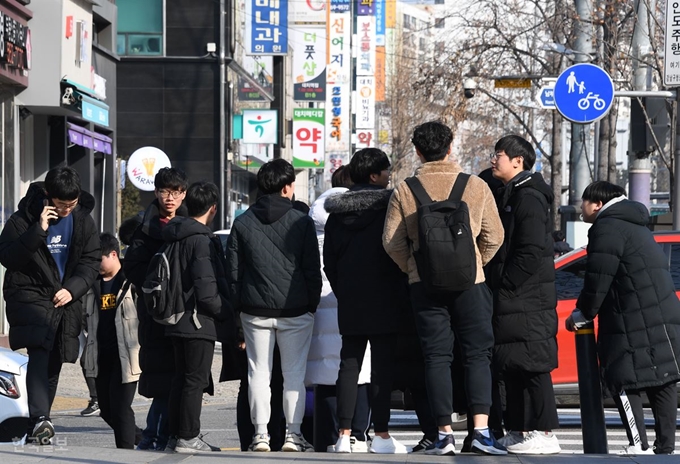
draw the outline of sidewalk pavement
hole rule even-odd
[[[678,463],[678,456],[633,456],[565,454],[546,456],[495,456],[468,454],[459,454],[454,457],[444,456],[410,455],[342,454],[320,453],[260,453],[232,451],[198,454],[194,455],[87,447],[75,447],[60,449],[50,446],[38,448],[33,446],[17,447],[10,446],[0,446],[0,461],[10,464],[37,463],[55,464],[60,463],[147,464],[174,464],[184,462],[194,464],[236,463],[243,464],[288,463],[298,462],[305,464],[344,463],[430,463],[489,464],[493,463],[508,464],[558,464],[590,462],[600,464],[620,464],[637,463],[641,464]]]

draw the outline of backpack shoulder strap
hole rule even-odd
[[[415,176],[404,179],[405,181],[409,188],[410,188],[416,199],[418,204],[423,205],[432,203],[432,199],[427,193],[419,179]]]
[[[451,192],[449,196],[449,200],[458,202],[461,201],[463,194],[470,176],[469,174],[463,173],[459,173],[453,186]]]
[[[131,281],[127,279],[126,279],[123,284],[122,289],[120,293],[121,298],[116,301],[116,309],[119,307],[123,300],[131,285]]]

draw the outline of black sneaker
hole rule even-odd
[[[433,441],[427,438],[423,438],[413,447],[411,453],[417,453],[425,451],[427,447],[433,444]]]
[[[28,436],[26,441],[32,443],[40,445],[49,445],[51,442],[51,438],[55,436],[55,432],[54,427],[49,418],[42,416],[37,421],[30,436]]]
[[[100,409],[97,401],[90,400],[86,408],[80,412],[81,416],[89,417],[90,416],[94,416],[100,414]]]
[[[424,452],[425,454],[432,455],[455,455],[455,440],[453,434],[447,434],[444,439],[439,439],[428,447]]]
[[[199,436],[192,439],[188,439],[186,440],[178,437],[174,451],[178,453],[189,454],[203,452],[219,452],[222,450],[220,448],[210,445],[203,440],[202,436]]]

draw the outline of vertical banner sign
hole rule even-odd
[[[340,13],[334,13],[335,0],[333,0],[329,16],[328,31],[327,84],[326,109],[326,151],[330,153],[335,152],[342,152],[349,159],[350,141],[350,101],[351,95],[350,82],[350,71],[351,57],[350,42],[352,22],[352,18],[349,12],[349,4],[346,12]]]
[[[375,100],[379,102],[385,102],[386,75],[386,47],[382,46],[378,46],[376,49],[375,83]]]
[[[246,26],[245,31],[246,53],[250,55],[286,55],[288,51],[288,0],[246,0]]]
[[[293,32],[293,42],[294,46],[293,63],[294,101],[326,101],[326,28],[299,26]]]
[[[273,93],[273,56],[255,56],[243,55],[242,65],[245,70],[256,79],[258,83],[264,87],[268,92]],[[254,88],[251,85],[245,78],[238,77],[238,97],[240,101],[265,101],[266,99]]]
[[[385,46],[386,14],[386,6],[385,4],[386,0],[374,0],[375,9],[376,25],[376,46]],[[396,2],[391,2],[396,4]]]
[[[248,144],[248,143],[265,144],[275,144],[278,142],[277,135],[277,110],[243,110],[243,135],[242,142]]]
[[[351,9],[351,0],[328,0],[329,7],[328,10],[329,13],[350,13]]]
[[[290,2],[290,14],[289,21],[296,24],[317,24],[326,22],[326,0],[295,0]]]
[[[357,25],[358,31],[357,35],[358,47],[357,56],[356,75],[369,76],[374,75],[375,69],[375,53],[376,43],[375,30],[376,22],[374,16],[362,16],[357,18]]]
[[[375,126],[375,78],[372,76],[358,76],[357,79],[356,92],[357,104],[355,125],[356,129],[373,129]]]
[[[324,122],[325,110],[321,109],[311,109],[295,108],[293,116],[293,159],[292,163],[294,168],[323,168],[325,157],[324,141],[325,121]]]
[[[374,15],[375,5],[375,0],[356,0],[356,11],[358,16],[363,16]]]
[[[397,2],[395,1],[387,0],[385,7],[385,29],[392,29],[396,28],[397,8]]]
[[[663,83],[667,86],[680,86],[680,2],[673,0],[667,0],[666,7],[665,44]]]

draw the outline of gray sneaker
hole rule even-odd
[[[204,441],[201,435],[192,439],[188,439],[186,440],[178,437],[174,452],[186,454],[190,454],[202,452],[218,452],[222,450],[217,447],[210,445]]]
[[[308,442],[305,439],[301,434],[293,433],[288,433],[286,436],[285,442],[281,449],[282,451],[287,452],[314,452],[314,447]]]
[[[51,438],[55,436],[55,432],[54,427],[52,423],[49,418],[43,416],[39,418],[34,427],[31,435],[27,437],[27,442],[34,443],[40,445],[47,445],[51,444]]]

